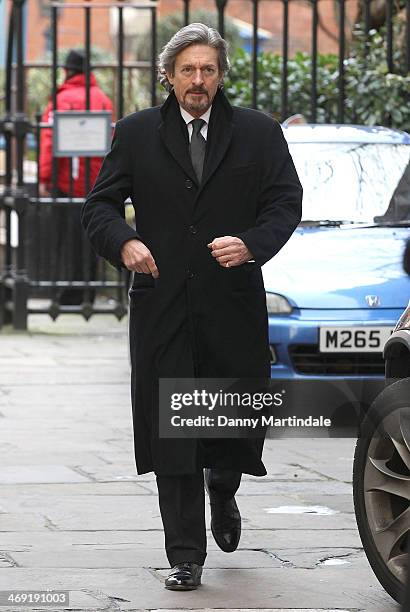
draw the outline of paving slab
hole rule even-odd
[[[275,612],[350,612],[347,610],[336,609],[331,610],[322,608],[309,609],[303,608],[291,608],[281,609],[275,608]],[[232,608],[228,609],[222,609],[226,612],[271,612],[272,608],[267,608],[263,609],[259,608],[237,608],[235,609]],[[199,609],[198,608],[189,610],[185,612],[212,612],[218,612],[218,610],[223,610],[220,608],[203,608]],[[160,612],[173,612],[172,608],[167,610],[162,608]],[[159,609],[155,610],[151,610],[151,612],[159,612]]]
[[[202,587],[196,591],[181,593],[164,590],[164,580],[168,570],[151,568],[69,569],[54,568],[51,577],[46,575],[44,569],[8,568],[0,570],[0,589],[19,589],[23,583],[25,588],[78,590],[85,589],[90,593],[101,593],[108,598],[117,598],[123,610],[135,609],[170,608],[177,610],[188,608],[255,608],[256,600],[259,607],[272,609],[297,606],[331,608],[366,609],[371,606],[384,606],[384,612],[393,612],[397,608],[388,595],[371,584],[371,572],[359,561],[348,566],[321,568],[313,571],[309,569],[265,568],[249,569],[209,569],[204,570]],[[367,573],[367,582],[362,582]]]
[[[149,549],[158,548],[163,549],[164,537],[162,529],[145,529],[141,526],[133,531],[119,529],[100,531],[79,530],[63,531],[50,527],[44,531],[39,531],[34,528],[23,531],[1,531],[1,537],[2,549],[7,551],[20,550],[44,550],[69,546],[85,550],[89,548],[98,547],[116,549]],[[344,549],[348,551],[352,549],[361,549],[360,541],[357,530],[291,530],[253,530],[243,529],[240,544],[238,550],[268,550],[273,552],[286,550],[295,554],[304,550],[319,551],[323,549],[336,550]],[[208,550],[219,550],[208,528]],[[38,524],[43,524],[45,520],[41,520]]]
[[[88,323],[73,315],[64,315],[55,324],[43,315],[29,317],[30,333],[24,333],[5,328],[0,332],[0,445],[3,453],[0,468],[0,589],[69,589],[71,597],[69,610],[145,611],[308,612],[397,612],[398,608],[376,580],[362,549],[353,513],[351,480],[354,439],[267,439],[263,456],[268,473],[265,477],[244,476],[237,498],[243,519],[243,531],[238,551],[228,555],[219,550],[208,528],[208,554],[200,590],[180,594],[163,589],[168,569],[154,473],[136,475],[133,451],[132,420],[129,390],[129,365],[126,321],[119,322],[112,316],[93,317]],[[11,612],[27,611],[27,607],[10,607]],[[205,515],[209,529],[210,516],[208,502]]]
[[[87,482],[87,479],[83,475],[70,468],[63,465],[56,465],[44,464],[35,466],[27,465],[15,465],[4,467],[0,467],[0,483],[38,483]]]
[[[69,593],[69,606],[67,606],[56,608],[50,606],[44,607],[32,607],[26,606],[22,607],[18,605],[15,606],[8,604],[7,608],[2,605],[0,608],[3,612],[8,612],[9,610],[13,612],[28,612],[28,610],[32,610],[48,612],[53,612],[53,610],[97,610],[101,610],[102,603],[104,599],[99,593],[92,594],[85,591],[87,590],[71,590]]]
[[[119,477],[118,481],[102,482],[86,480],[78,483],[46,483],[2,484],[1,489],[3,496],[3,503],[6,499],[10,505],[25,497],[38,496],[44,497],[51,496],[61,497],[73,495],[86,496],[90,495],[94,496],[103,495],[154,495],[155,493],[148,487],[148,483],[123,480]]]
[[[168,564],[163,547],[155,549],[143,548],[136,549],[132,547],[125,550],[119,550],[112,548],[106,548],[100,545],[87,550],[75,550],[71,547],[61,548],[57,551],[48,549],[36,552],[32,551],[27,552],[9,551],[10,558],[21,568],[84,568],[88,569],[95,568],[167,568]],[[283,563],[279,557],[264,551],[240,550],[234,555],[227,555],[220,551],[210,551],[205,562],[207,568],[246,569],[250,567],[261,568],[281,567]]]

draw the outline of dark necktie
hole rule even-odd
[[[205,121],[197,118],[191,121],[193,128],[193,132],[191,137],[190,146],[190,153],[192,164],[199,182],[201,182],[202,175],[204,162],[206,145],[206,141],[200,132],[201,128],[205,125]]]

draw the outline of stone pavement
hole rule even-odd
[[[87,323],[74,315],[62,315],[55,323],[40,314],[29,318],[29,334],[4,328],[0,335],[0,589],[69,589],[71,610],[158,610],[165,611],[192,610],[317,612],[343,611],[394,612],[399,608],[382,589],[370,569],[361,547],[352,507],[351,474],[354,440],[346,439],[267,440],[264,461],[269,474],[262,478],[245,476],[237,498],[243,519],[243,532],[239,550],[230,555],[218,550],[209,531],[209,550],[200,590],[182,593],[166,591],[162,585],[168,566],[163,547],[163,535],[153,474],[136,476],[133,452],[126,322],[117,322],[112,315],[97,315]],[[28,610],[24,607],[9,607],[0,610]]]

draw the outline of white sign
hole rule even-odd
[[[53,156],[60,157],[91,156],[104,156],[110,148],[111,136],[111,112],[107,111],[56,111],[53,115]]]

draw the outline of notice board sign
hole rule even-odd
[[[112,132],[111,127],[112,115],[110,111],[55,111],[53,114],[53,154],[57,157],[102,157],[107,153],[110,147]]]

